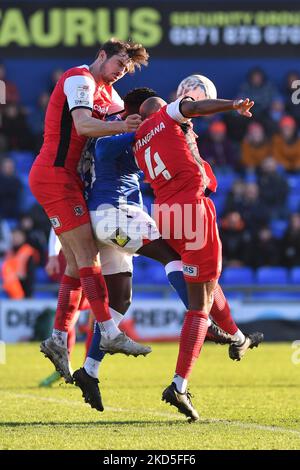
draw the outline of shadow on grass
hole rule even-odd
[[[0,427],[14,427],[12,428],[25,427],[55,426],[59,427],[72,426],[78,427],[89,428],[97,426],[112,426],[110,425],[126,426],[130,425],[147,426],[149,425],[154,426],[160,425],[175,426],[188,424],[191,425],[186,421],[175,420],[173,421],[156,421],[134,420],[128,420],[124,421],[110,420],[112,421],[76,422],[54,422],[50,421],[44,422],[0,422]]]

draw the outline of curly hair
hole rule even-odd
[[[97,58],[102,50],[106,53],[108,59],[117,54],[122,53],[126,53],[130,59],[129,68],[128,72],[133,73],[135,70],[135,68],[141,69],[141,65],[148,66],[148,61],[149,55],[146,50],[141,44],[130,41],[123,41],[113,38],[102,45],[97,54]]]

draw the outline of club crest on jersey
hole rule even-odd
[[[56,229],[60,227],[61,227],[61,223],[59,218],[56,216],[50,218],[50,222],[53,228]]]
[[[198,266],[194,266],[185,264],[183,266],[183,271],[184,275],[192,277],[197,277],[198,275]]]
[[[123,248],[131,240],[129,236],[126,233],[122,232],[120,228],[118,228],[113,236],[112,241],[114,243],[119,246]]]
[[[76,105],[88,105],[89,103],[89,86],[87,85],[79,85],[78,84],[76,93],[77,99],[78,100],[75,100]]]
[[[83,207],[80,205],[81,206],[76,206],[74,207],[74,211],[76,216],[80,216],[84,215],[85,211]]]

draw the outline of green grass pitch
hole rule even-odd
[[[293,350],[290,344],[264,344],[251,352],[239,363],[229,360],[226,346],[205,345],[191,378],[190,386],[194,402],[201,416],[200,422],[188,424],[185,417],[161,400],[162,389],[170,383],[177,355],[177,344],[154,344],[153,353],[146,358],[128,358],[120,355],[106,357],[101,365],[100,378],[101,389],[105,410],[102,414],[94,410],[83,402],[79,388],[61,382],[48,389],[37,388],[38,382],[53,370],[51,364],[39,352],[38,343],[7,345],[7,363],[0,366],[0,449],[162,449],[300,449],[300,365],[294,365],[291,360]],[[75,349],[72,362],[76,368],[80,366],[83,355],[83,344],[78,344]]]

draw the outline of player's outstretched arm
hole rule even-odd
[[[250,110],[254,104],[254,101],[250,101],[248,98],[244,100],[234,100],[212,99],[208,99],[199,101],[195,101],[185,100],[181,103],[180,109],[183,115],[190,118],[204,115],[208,115],[216,113],[230,111],[235,110],[239,112],[239,114],[243,115],[247,117],[252,117]]]
[[[78,109],[74,109],[72,112],[72,116],[76,130],[77,134],[80,135],[90,137],[98,137],[118,134],[128,132],[134,132],[138,127],[141,123],[141,117],[137,114],[131,115],[127,117],[125,121],[102,121],[93,117],[92,116],[92,110],[85,108]]]

